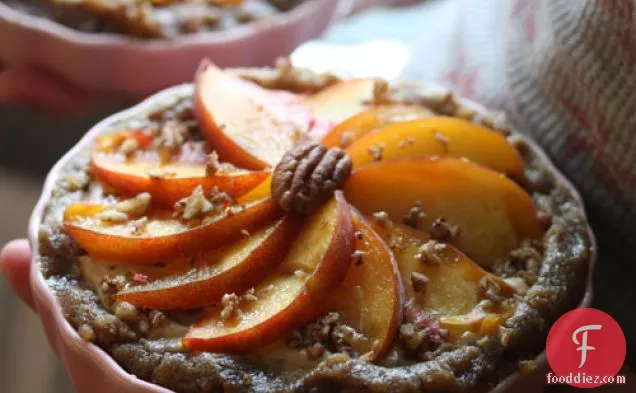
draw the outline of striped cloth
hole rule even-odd
[[[531,136],[548,152],[555,162],[582,192],[592,224],[599,242],[599,260],[595,275],[595,306],[606,311],[619,321],[631,346],[632,365],[636,338],[636,315],[633,303],[636,298],[636,205],[636,97],[633,93],[636,83],[636,0],[447,0],[444,11],[453,15],[448,26],[434,32],[432,39],[430,30],[423,32],[420,45],[416,44],[414,60],[404,72],[404,77],[439,80],[453,86],[462,93],[490,106],[504,110],[521,131]]]
[[[636,274],[631,251],[636,252],[634,221],[634,186],[636,175],[636,150],[631,123],[632,110],[629,93],[634,75],[629,71],[632,66],[634,0],[426,0],[423,7],[401,10],[403,24],[392,23],[380,30],[386,10],[366,14],[362,19],[374,23],[366,32],[367,38],[376,39],[391,34],[412,45],[412,59],[399,78],[407,80],[437,81],[447,84],[464,95],[505,112],[519,130],[536,139],[582,192],[592,224],[599,239],[600,254],[595,276],[595,306],[608,312],[619,321],[628,339],[628,362],[636,369],[636,320],[630,308],[630,302],[636,299],[636,289],[630,281]],[[339,28],[330,40],[348,44],[347,37],[339,38],[338,33],[347,33],[348,28]]]

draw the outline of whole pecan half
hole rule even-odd
[[[312,214],[319,206],[330,198],[334,191],[341,187],[351,173],[352,165],[351,160],[345,152],[338,148],[329,148],[317,143],[309,143],[294,148],[284,154],[280,162],[276,167],[273,174],[271,186],[272,196],[284,211],[304,214]]]

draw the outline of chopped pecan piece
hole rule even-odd
[[[221,312],[221,318],[225,321],[230,319],[233,317],[242,315],[239,308],[240,298],[234,293],[230,294],[225,294],[222,298],[221,304],[223,308]]]
[[[352,253],[351,257],[352,261],[355,266],[359,266],[363,264],[364,251],[360,250],[356,250]]]
[[[411,273],[411,281],[412,287],[415,292],[424,292],[429,281],[428,277],[423,274],[415,271]]]
[[[212,211],[215,207],[210,201],[206,199],[203,188],[200,184],[193,191],[191,195],[176,202],[175,207],[175,215],[181,215],[183,219],[188,220]]]
[[[115,210],[124,213],[128,215],[137,216],[142,216],[146,211],[150,205],[151,199],[151,195],[146,192],[139,194],[133,198],[127,199],[120,202],[114,205]]]
[[[426,215],[422,208],[421,202],[417,200],[405,215],[404,214],[403,220],[404,224],[413,228],[417,229],[419,223],[422,219],[426,218]]]
[[[389,214],[384,211],[380,211],[372,214],[372,217],[375,222],[381,227],[386,229],[391,228],[393,224],[388,215]]]
[[[271,189],[272,195],[284,211],[304,214],[311,214],[334,193],[336,189],[340,188],[351,173],[352,165],[350,158],[340,148],[328,148],[316,143],[312,143],[299,146],[286,153],[274,170]]]
[[[459,227],[449,225],[444,218],[440,217],[435,220],[431,226],[429,233],[432,239],[437,241],[446,243],[451,241],[454,237],[458,235],[459,231]]]
[[[381,161],[382,159],[382,155],[384,148],[382,145],[374,145],[369,147],[368,147],[367,151],[374,161]]]

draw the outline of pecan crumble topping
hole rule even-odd
[[[443,145],[444,151],[447,155],[448,151],[448,145],[449,141],[448,137],[447,137],[443,135],[438,132],[436,132],[435,135],[435,139]]]
[[[408,226],[417,229],[419,223],[422,219],[426,218],[426,215],[422,208],[420,201],[416,201],[406,214],[404,215],[403,219],[403,223]]]
[[[489,300],[495,303],[499,303],[503,301],[503,297],[500,285],[494,280],[492,276],[486,274],[479,282],[479,287],[481,291],[484,298]]]
[[[237,169],[232,165],[227,163],[223,163],[219,161],[219,157],[217,151],[213,151],[207,155],[206,164],[206,175],[210,176],[213,175],[218,175],[227,174]]]
[[[452,226],[446,222],[446,220],[442,217],[438,217],[432,224],[429,233],[432,239],[437,241],[446,243],[450,242],[453,238],[459,234],[459,226]]]
[[[137,140],[134,138],[130,137],[125,139],[122,143],[119,148],[119,152],[125,156],[129,156],[139,148],[139,144]]]
[[[429,282],[429,280],[427,276],[421,273],[415,271],[411,273],[411,283],[412,287],[415,292],[423,292],[426,288]]]
[[[389,214],[384,211],[381,211],[373,213],[372,217],[373,219],[380,227],[385,228],[391,228],[393,224],[388,215]]]
[[[204,194],[203,187],[199,184],[193,191],[191,195],[176,202],[174,209],[177,216],[180,215],[183,219],[188,220],[212,211],[215,207],[211,202],[207,200]]]
[[[343,353],[348,356],[363,356],[355,348],[368,339],[351,327],[343,324],[342,319],[339,313],[331,312],[324,316],[300,329],[296,329],[289,334],[285,340],[287,346],[294,349],[298,349],[302,351],[311,359],[321,358],[324,355],[332,356],[332,354]]]
[[[369,155],[371,155],[372,159],[377,162],[382,160],[382,155],[384,147],[381,145],[375,145],[367,148]]]
[[[363,264],[364,251],[360,250],[355,250],[351,256],[352,261],[355,266],[359,266]]]
[[[146,192],[137,195],[136,197],[119,202],[113,206],[116,210],[130,216],[141,216],[145,214],[151,202],[151,195]]]
[[[439,256],[439,251],[443,250],[446,246],[434,240],[429,240],[429,241],[420,246],[416,255],[415,256],[418,260],[424,263],[429,263],[440,264],[442,260],[440,254]]]
[[[239,307],[240,298],[234,293],[226,294],[222,297],[221,304],[223,308],[221,312],[221,316],[222,320],[226,321],[234,317],[239,317],[241,314]]]
[[[351,145],[354,141],[355,140],[355,136],[353,132],[349,131],[346,131],[341,134],[339,142],[340,142],[340,147],[344,149]]]
[[[242,314],[240,307],[241,304],[245,304],[254,302],[258,300],[258,298],[255,294],[254,288],[251,288],[243,294],[244,295],[239,296],[234,293],[226,294],[222,297],[221,302],[221,306],[223,307],[221,311],[221,318],[224,322],[233,318],[240,318]]]

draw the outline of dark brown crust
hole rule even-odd
[[[53,194],[40,231],[40,266],[51,288],[57,295],[67,320],[77,329],[86,324],[91,324],[95,342],[107,351],[125,369],[141,378],[182,393],[207,392],[359,391],[370,392],[466,392],[483,391],[518,369],[518,361],[532,359],[542,350],[548,328],[560,315],[578,304],[583,293],[589,264],[594,254],[593,245],[583,207],[567,185],[559,183],[535,151],[523,143],[517,143],[517,147],[526,162],[526,187],[540,210],[551,215],[552,219],[542,244],[543,258],[534,283],[518,305],[513,316],[506,321],[504,330],[500,335],[483,339],[474,344],[442,351],[434,360],[398,367],[385,367],[354,359],[328,359],[310,371],[297,370],[285,373],[263,372],[245,359],[223,355],[203,353],[184,353],[177,342],[139,338],[139,333],[122,323],[112,321],[113,315],[103,309],[96,296],[74,277],[73,266],[79,251],[61,230],[53,212],[55,208],[81,198],[90,184],[86,171],[86,157],[79,157],[66,168],[66,173],[84,180],[82,187],[71,190],[62,178]],[[452,98],[423,95],[415,88],[406,87],[395,93],[400,101],[426,104],[442,114],[457,114],[458,105]],[[258,73],[267,75],[265,84],[275,88],[278,74],[281,85],[290,86],[291,82],[284,72],[272,70],[251,73],[251,79],[259,80]],[[316,81],[310,88],[316,90],[334,80],[295,70],[300,84]],[[493,126],[492,119],[479,117],[465,110],[465,116],[482,124]]]

